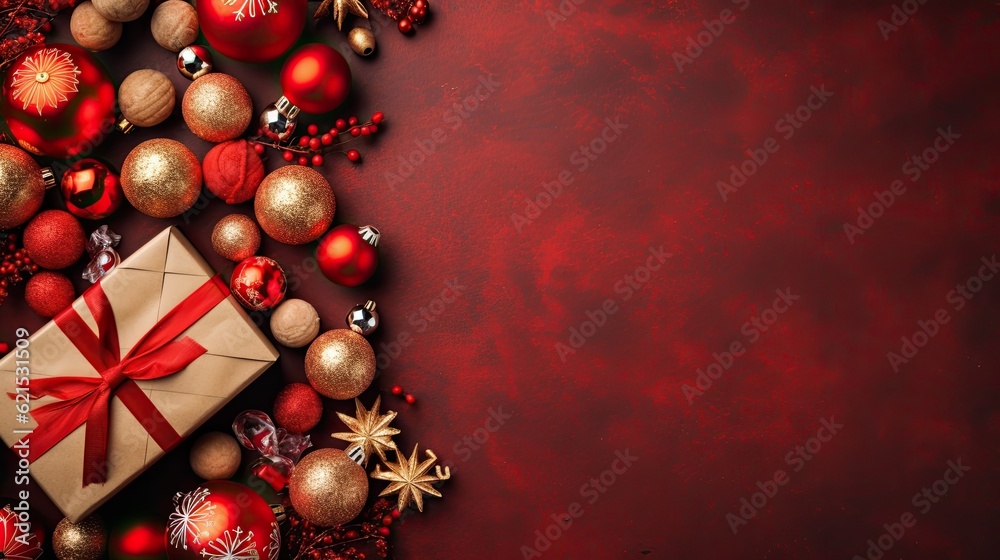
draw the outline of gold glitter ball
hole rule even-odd
[[[259,230],[256,223],[252,218],[239,214],[234,214],[223,217],[214,227],[211,239],[213,249],[221,256],[229,260],[238,262],[255,255],[260,245],[261,239]]]
[[[5,144],[0,144],[0,230],[14,227],[22,224],[36,214],[41,207],[45,193],[45,185],[40,168],[32,157],[20,148]]]
[[[244,133],[251,121],[253,110],[252,101],[244,86],[234,77],[221,73],[210,73],[192,82],[184,94],[182,102],[182,113],[184,120],[192,132],[201,139],[211,142],[221,142],[234,139]]]
[[[296,245],[307,243],[320,237],[329,227],[332,221],[336,206],[334,193],[328,181],[317,171],[304,167],[291,165],[279,168],[266,176],[258,189],[255,200],[255,214],[262,229],[272,238],[282,243]]]
[[[200,195],[202,180],[201,166],[196,156],[185,146],[176,140],[160,138],[146,141],[135,147],[126,158],[122,166],[120,177],[122,189],[129,202],[142,213],[157,218],[167,218],[180,215],[192,207]]]
[[[103,557],[107,542],[107,531],[101,518],[95,514],[77,523],[71,523],[67,517],[58,523],[52,535],[52,544],[54,553],[59,560],[96,560]]]
[[[364,507],[368,494],[368,480],[364,468],[352,461],[344,451],[338,449],[324,448],[315,451],[305,456],[296,466],[289,483],[289,497],[296,512],[311,523],[324,527],[344,524],[355,518]]]
[[[352,399],[361,394],[371,383],[374,377],[376,366],[375,354],[371,346],[363,336],[348,329],[335,329],[324,333],[315,339],[307,350],[305,361],[305,372],[309,382],[318,392],[330,398],[341,400]]]

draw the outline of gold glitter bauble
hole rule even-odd
[[[289,497],[296,512],[311,523],[324,527],[344,524],[355,518],[364,507],[368,494],[368,480],[364,468],[352,461],[344,451],[338,449],[324,448],[315,451],[305,456],[296,466],[289,483]]]
[[[41,170],[33,158],[22,149],[6,144],[0,144],[0,230],[11,228],[22,224],[36,214],[41,207],[46,189]]]
[[[261,228],[272,238],[282,243],[293,245],[303,244],[317,239],[328,229],[332,221],[336,207],[334,193],[328,181],[317,171],[304,167],[291,165],[277,169],[265,177],[257,191],[255,202],[255,213]]]
[[[184,94],[182,102],[182,113],[184,120],[192,132],[198,137],[210,142],[221,142],[234,139],[242,134],[251,122],[253,110],[252,101],[244,86],[234,77],[221,73],[212,73],[193,81]]]
[[[59,560],[95,560],[102,558],[107,544],[107,531],[103,522],[99,516],[93,515],[77,523],[73,523],[66,517],[58,523],[52,535],[52,544],[54,553]]]
[[[256,254],[261,242],[260,233],[257,225],[252,218],[239,214],[232,214],[221,219],[214,227],[211,240],[213,249],[221,256],[229,260],[239,262]]]
[[[180,215],[192,207],[200,195],[202,180],[201,166],[196,156],[185,146],[176,140],[160,138],[146,141],[135,147],[126,158],[122,166],[120,177],[122,189],[129,202],[142,213],[157,218],[167,218]]]
[[[354,398],[361,394],[372,382],[376,368],[375,354],[371,346],[363,336],[348,329],[335,329],[322,334],[312,342],[307,351],[305,361],[305,372],[309,382],[318,392],[330,398],[341,400]]]

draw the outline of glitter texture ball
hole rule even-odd
[[[308,347],[305,360],[305,372],[309,382],[319,393],[330,398],[342,400],[355,398],[368,388],[374,377],[376,366],[375,354],[371,346],[363,336],[348,329],[335,329],[322,334]]]
[[[252,101],[245,87],[234,77],[221,73],[210,73],[192,82],[184,94],[182,102],[182,115],[190,130],[201,139],[211,142],[221,142],[233,139],[241,135],[247,128],[251,121],[253,112]]]
[[[95,560],[102,558],[107,544],[107,531],[101,518],[96,515],[92,515],[78,523],[71,523],[67,517],[58,523],[52,535],[52,545],[54,553],[59,560]]]
[[[298,463],[291,477],[289,485],[289,497],[294,508],[304,518],[314,524],[321,526],[331,526],[344,524],[355,518],[361,511],[367,499],[368,491],[368,480],[364,469],[350,459],[343,450],[326,448],[317,450],[309,454]]]
[[[290,299],[279,306],[271,316],[270,325],[272,334],[279,343],[290,348],[298,348],[306,346],[314,340],[319,333],[320,319],[317,311],[312,305],[302,299]]]
[[[255,201],[255,213],[260,226],[270,237],[282,243],[296,245],[307,243],[320,237],[331,224],[336,207],[334,194],[332,188],[325,178],[315,170],[298,166],[285,166],[274,171],[265,177],[258,190]]]
[[[315,427],[321,419],[323,410],[322,400],[316,391],[306,383],[293,383],[284,387],[275,398],[274,409],[274,419],[277,425],[292,433],[301,434],[307,432]]]
[[[239,469],[242,456],[241,447],[234,437],[228,434],[220,432],[209,432],[197,439],[192,447],[189,458],[191,466],[197,476],[207,480],[227,479],[235,475]]]
[[[223,217],[214,227],[211,240],[213,249],[221,256],[229,260],[238,262],[253,256],[259,248],[261,239],[259,229],[253,219],[247,216],[239,214],[234,214]]]
[[[45,182],[40,168],[33,158],[22,149],[6,144],[0,144],[0,210],[0,229],[8,229],[22,224],[31,218],[41,207],[45,193]]]
[[[60,210],[47,210],[40,213],[30,221],[24,231],[23,240],[24,246],[32,260],[42,268],[56,270],[68,267],[76,262],[83,255],[86,245],[86,235],[78,220],[70,213]]]
[[[43,271],[32,276],[28,281],[25,288],[25,301],[32,310],[42,317],[49,318],[53,317],[71,305],[75,298],[74,286],[69,278],[63,274],[55,272]]]
[[[233,273],[230,284],[231,291],[235,298],[246,308],[255,311],[264,311],[272,308],[280,303],[284,299],[286,288],[286,277],[279,264],[275,261],[266,257],[255,256],[246,259],[238,264]]]
[[[161,138],[146,141],[135,147],[126,158],[122,166],[120,178],[123,191],[128,201],[140,212],[152,217],[163,218],[178,216],[192,207],[200,195],[202,180],[201,166],[196,156],[185,146],[176,140]]]

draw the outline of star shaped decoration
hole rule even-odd
[[[391,436],[399,434],[401,430],[388,426],[396,418],[397,412],[389,411],[385,414],[379,414],[380,400],[379,395],[370,410],[366,410],[357,398],[355,399],[356,409],[356,418],[337,412],[338,416],[351,431],[330,434],[333,438],[340,439],[351,443],[345,451],[350,455],[354,449],[360,449],[364,454],[364,462],[363,466],[367,466],[368,460],[373,454],[377,454],[385,462],[387,450],[397,451],[397,447]]]
[[[380,497],[398,493],[398,510],[402,512],[410,503],[411,499],[415,503],[418,510],[422,513],[423,505],[423,495],[427,494],[437,497],[443,497],[431,484],[451,477],[449,466],[445,468],[443,472],[440,466],[435,467],[436,471],[434,475],[427,474],[437,460],[436,455],[429,449],[425,451],[428,458],[420,463],[418,455],[418,445],[415,445],[413,453],[408,460],[402,453],[397,453],[397,463],[384,462],[389,471],[382,471],[378,464],[370,477],[391,482],[379,495]]]
[[[362,18],[368,19],[368,14],[366,10],[359,0],[323,0],[314,15],[314,19],[319,19],[331,13],[333,18],[337,22],[338,30],[342,30],[342,24],[348,12]]]

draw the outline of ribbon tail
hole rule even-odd
[[[102,483],[106,482],[108,466],[106,458],[107,450],[109,414],[108,401],[112,391],[105,386],[96,392],[86,419],[84,457],[83,487],[95,483]]]
[[[90,408],[87,402],[93,400],[94,393],[86,395],[65,401],[54,402],[31,411],[32,416],[43,430],[36,430],[31,437],[30,457],[29,461],[33,462],[42,456],[71,433],[88,420],[87,412]]]

